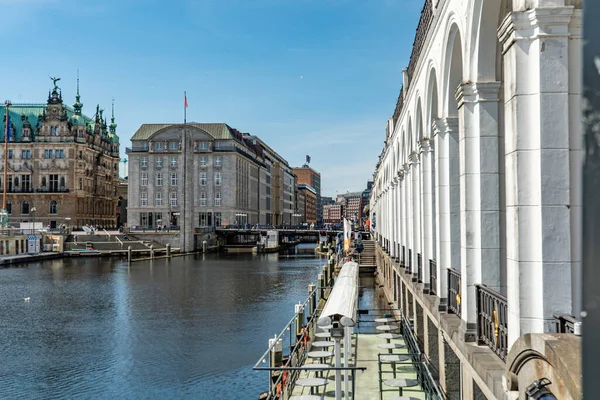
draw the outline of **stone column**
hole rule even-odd
[[[413,271],[413,279],[417,280],[418,262],[418,255],[421,251],[421,227],[420,222],[421,218],[420,201],[420,187],[419,183],[420,171],[420,164],[419,155],[416,151],[411,154],[411,158],[413,163],[412,172],[412,189],[413,211],[413,228],[412,232],[413,240],[412,259]]]
[[[397,236],[396,238],[397,222],[396,205],[397,199],[398,181],[396,176],[394,176],[392,183],[391,209],[392,210],[391,217],[391,240],[392,246],[391,253],[391,257],[395,259],[397,256]]]
[[[405,170],[405,174],[406,196],[405,198],[407,206],[406,208],[407,214],[407,222],[406,226],[407,230],[406,243],[406,264],[410,265],[412,261],[408,258],[408,251],[413,249],[414,238],[413,233],[414,226],[413,224],[414,216],[413,212],[414,208],[412,193],[412,177],[413,173],[411,160],[409,156],[408,161],[404,166]],[[412,275],[413,269],[408,270]],[[412,266],[414,269],[414,264]]]
[[[579,316],[582,305],[582,217],[582,168],[584,156],[581,144],[582,132],[581,126],[582,104],[581,98],[582,94],[582,68],[575,68],[571,66],[568,71],[569,79],[569,126],[571,186],[570,191],[571,236],[572,282],[572,315]],[[573,13],[569,27],[569,60],[582,60],[582,10],[576,9]]]
[[[430,278],[430,269],[429,260],[437,258],[433,253],[433,204],[431,160],[432,158],[432,153],[430,145],[430,141],[427,137],[420,141],[420,147],[422,170],[422,189],[421,193],[423,217],[423,240],[422,244],[423,266],[423,279],[425,292],[429,294]]]
[[[406,247],[407,228],[406,227],[407,222],[406,219],[406,186],[405,171],[403,167],[399,171],[400,179],[400,203],[401,221],[400,238],[401,238],[400,242],[401,260],[402,258],[402,246]]]
[[[574,9],[570,7],[550,7],[510,13],[499,28],[499,37],[503,46],[506,154],[507,285],[509,346],[523,333],[551,331],[554,327],[553,314],[571,312],[571,243],[569,147],[569,110],[567,106],[569,94],[569,68],[579,68],[577,63],[570,65],[569,52],[569,25]]]
[[[456,94],[461,122],[459,136],[460,172],[461,278],[462,333],[468,336],[470,340],[474,340],[477,324],[476,284],[485,284],[494,290],[500,292],[500,233],[498,143],[498,94],[501,83],[495,82],[462,84],[457,90]]]
[[[458,118],[442,118],[434,121],[433,126],[435,145],[436,150],[435,154],[436,170],[435,181],[436,203],[436,215],[438,223],[436,227],[437,231],[436,237],[437,243],[436,250],[438,286],[436,289],[437,293],[440,298],[440,308],[446,309],[448,288],[447,285],[447,269],[451,267],[452,263],[451,252],[451,238],[450,191],[450,182],[449,175],[450,171],[449,148],[449,134],[458,130]]]

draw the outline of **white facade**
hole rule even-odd
[[[413,59],[410,80],[408,70],[403,73],[403,89],[396,114],[388,121],[386,144],[381,154],[371,197],[371,210],[377,222],[373,228],[379,241],[394,258],[401,258],[402,246],[411,252],[414,272],[419,253],[424,261],[422,278],[426,288],[430,283],[429,260],[437,260],[437,283],[434,289],[444,305],[447,294],[447,268],[455,269],[461,273],[460,303],[463,334],[473,333],[477,323],[475,285],[484,284],[508,298],[508,346],[524,333],[553,331],[553,314],[576,314],[580,311],[581,229],[580,165],[581,161],[581,0],[435,0],[426,2],[433,15],[419,55]]]

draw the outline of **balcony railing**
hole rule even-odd
[[[477,340],[480,345],[485,344],[489,347],[505,362],[508,350],[507,308],[507,298],[483,285],[476,285],[477,307]]]
[[[430,294],[436,294],[437,282],[437,264],[435,260],[429,260],[430,270]]]
[[[411,55],[408,68],[408,76],[410,81],[412,77],[426,39],[433,17],[432,0],[426,0],[422,10],[420,20],[416,32]]]
[[[405,246],[402,246],[401,249],[401,267],[406,268],[406,261],[405,250],[406,252]]]
[[[562,314],[554,315],[556,326],[557,333],[569,333],[574,334],[575,330],[574,325],[578,322],[576,318],[570,315]]]
[[[461,276],[460,271],[448,268],[448,310],[453,313],[460,317],[461,315],[461,301],[460,286]]]
[[[423,281],[423,272],[422,259],[422,255],[423,254],[419,253],[417,255],[417,282],[422,283]]]
[[[412,267],[412,249],[409,249],[408,252],[408,264],[407,269],[411,274],[413,270]]]
[[[37,189],[36,188],[36,192],[41,193],[67,193],[71,190],[65,187],[41,187]]]

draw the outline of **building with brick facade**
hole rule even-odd
[[[344,208],[342,204],[328,204],[323,206],[323,222],[326,224],[337,224],[342,223],[342,219],[344,214]]]
[[[317,199],[316,204],[316,222],[322,222],[323,218],[323,212],[321,198],[321,174],[309,167],[307,163],[301,167],[293,169],[293,173],[297,178],[297,184],[304,184],[309,186],[315,190]]]
[[[309,185],[303,184],[298,184],[298,190],[304,197],[304,209],[299,211],[305,217],[303,222],[312,223],[317,223],[317,193],[315,189]]]
[[[98,105],[93,116],[89,117],[82,113],[83,105],[80,100],[78,83],[76,100],[71,108],[64,104],[61,91],[56,85],[50,92],[46,104],[11,104],[9,110],[10,129],[7,156],[6,206],[10,224],[36,221],[53,228],[63,224],[73,227],[79,227],[86,224],[109,228],[116,226],[116,189],[118,182],[119,144],[113,110],[110,125]],[[6,107],[1,107],[0,114],[2,123],[1,142],[5,142],[6,122]],[[4,151],[0,151],[0,170],[0,190],[4,190]]]

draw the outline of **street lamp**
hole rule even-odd
[[[33,215],[33,229],[35,233],[35,226],[36,220],[35,222],[36,212],[37,211],[36,207],[32,207],[30,210],[30,211]]]

